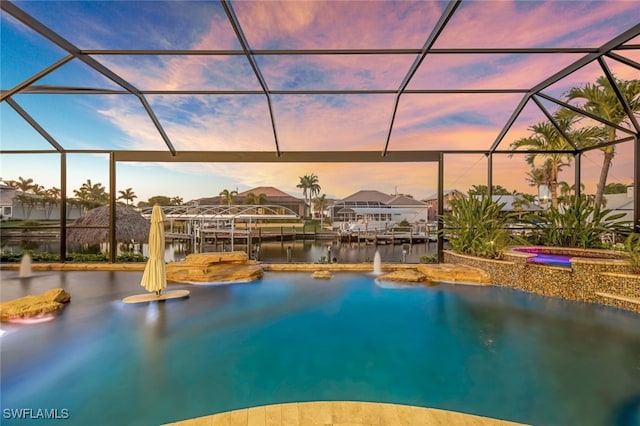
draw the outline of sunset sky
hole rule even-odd
[[[251,49],[421,49],[447,3],[427,1],[231,1],[232,6]],[[326,197],[342,198],[360,189],[407,193],[424,199],[437,189],[437,165],[432,163],[298,164],[118,163],[117,189],[133,188],[141,201],[155,195],[180,196],[185,200],[216,195],[224,189],[244,190],[257,186],[274,186],[295,196],[303,197],[296,185],[301,175],[315,173]],[[81,49],[159,49],[242,50],[221,3],[206,1],[126,1],[98,2],[14,1],[16,5]],[[640,1],[463,1],[433,47],[438,48],[515,48],[598,47],[640,22]],[[280,151],[383,151],[393,110],[395,94],[335,95],[271,95]],[[45,95],[18,93],[12,98],[67,150],[164,150],[168,149],[137,98],[132,95]],[[389,146],[391,150],[488,150],[524,94],[506,94],[402,94]],[[274,139],[265,95],[200,95],[150,94],[145,95],[176,150],[249,151],[275,151]],[[270,90],[386,89],[397,90],[417,55],[255,55],[255,59]],[[539,54],[428,54],[406,89],[529,89],[583,56],[585,53]],[[140,90],[262,90],[246,56],[96,55],[91,56]],[[9,90],[68,54],[8,15],[1,12],[0,88]],[[1,178],[30,177],[45,187],[60,186],[59,156],[54,154],[1,155]],[[52,147],[4,101],[0,105],[2,150],[48,150]],[[488,163],[484,154],[448,155],[445,159],[445,187],[465,190],[473,184],[486,184]],[[75,58],[33,84],[122,90],[119,86]],[[70,192],[88,179],[108,185],[108,156],[88,153],[68,156],[68,184]],[[533,193],[524,176],[528,168],[522,155],[494,157],[494,184]],[[544,90],[558,98],[570,88],[594,81],[603,72],[595,62]],[[511,142],[528,134],[526,127],[546,119],[540,110],[530,102],[498,148],[507,150]],[[620,145],[608,180],[629,183],[633,178],[632,144]],[[602,159],[597,151],[583,158],[583,176],[588,190],[594,191]],[[607,64],[619,79],[640,78],[638,70],[608,58]],[[640,49],[617,52],[640,63]],[[560,178],[572,182],[574,172],[567,168]],[[626,44],[640,46],[640,36]]]

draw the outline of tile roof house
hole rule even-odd
[[[367,218],[378,221],[382,220],[396,222],[406,220],[411,223],[426,221],[427,217],[428,205],[420,201],[404,195],[391,195],[375,190],[361,190],[343,199],[335,201],[329,208],[330,215],[334,221],[334,226],[338,226],[342,223],[355,220]]]

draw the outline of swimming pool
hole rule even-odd
[[[120,304],[120,298],[140,292],[140,272],[82,272],[40,273],[32,278],[18,280],[16,271],[1,271],[2,301],[63,286],[72,296],[72,302],[55,321],[31,325],[3,324],[0,341],[2,424],[13,424],[4,414],[6,409],[67,409],[70,424],[158,424],[251,406],[297,401],[342,400],[387,402],[439,408],[533,424],[569,424],[634,425],[640,418],[640,315],[603,306],[554,299],[503,288],[443,284],[433,287],[379,287],[370,274],[336,273],[331,280],[311,280],[308,273],[266,274],[262,280],[249,284],[214,286],[189,286],[190,299],[134,306]]]

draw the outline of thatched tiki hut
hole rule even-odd
[[[89,244],[96,244],[109,242],[109,206],[102,206],[91,210],[75,221],[68,233],[68,242],[72,243]],[[146,219],[138,212],[129,206],[116,205],[116,242],[144,242],[148,241],[150,224],[148,219]],[[87,226],[89,228],[75,228],[75,227]]]

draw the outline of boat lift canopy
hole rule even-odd
[[[271,219],[299,219],[298,215],[288,208],[277,205],[201,205],[197,206],[189,205],[183,205],[179,206],[163,206],[162,210],[167,219],[204,220],[244,220]],[[150,218],[152,207],[145,207],[141,209],[141,214],[145,217]]]

